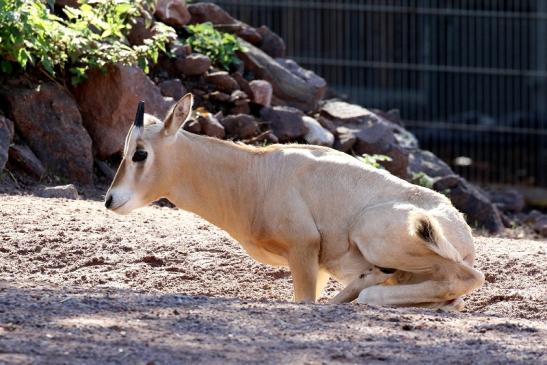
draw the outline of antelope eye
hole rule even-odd
[[[139,162],[144,161],[147,157],[147,152],[143,150],[136,150],[132,158],[132,161],[135,162]]]

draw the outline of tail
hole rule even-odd
[[[415,210],[410,213],[408,222],[410,235],[418,238],[425,243],[426,247],[440,256],[452,261],[459,263],[462,262],[462,258],[460,254],[450,242],[444,236],[442,228],[437,220],[422,210]]]

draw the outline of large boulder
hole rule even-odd
[[[436,180],[433,185],[433,189],[446,195],[451,201],[453,205],[465,215],[466,219],[470,224],[486,230],[491,233],[500,233],[504,228],[500,214],[495,205],[480,191],[471,184],[461,177],[456,175],[449,175]]]
[[[285,105],[297,108],[306,111],[313,111],[317,108],[319,100],[324,96],[326,89],[326,83],[324,84],[319,81],[317,76],[313,76],[308,72],[288,69],[260,49],[247,42],[241,40],[242,45],[248,50],[245,52],[238,52],[238,56],[244,63],[246,71],[253,74],[255,79],[262,79],[270,82],[273,88],[273,101],[274,105]]]
[[[144,100],[146,112],[160,119],[164,117],[166,113],[174,102],[172,98],[164,98],[159,89],[144,73],[140,68],[118,65],[110,67],[106,73],[99,71],[91,72],[86,82],[75,88],[74,94],[78,102],[85,126],[93,140],[95,152],[100,159],[105,159],[117,153],[122,151],[125,137],[135,115],[137,105],[140,100]]]
[[[154,15],[160,20],[164,23],[170,25],[170,26],[181,27],[187,24],[190,20],[191,16],[187,8],[184,0],[157,0],[156,6]]]
[[[8,160],[9,151],[10,145],[13,139],[14,133],[14,129],[13,122],[4,116],[0,116],[0,172],[3,170]]]
[[[294,108],[283,106],[276,106],[272,108],[265,107],[261,109],[260,114],[262,120],[268,122],[274,134],[276,135],[280,142],[286,142],[293,141],[304,136],[309,132],[303,119],[304,115],[300,110]]]
[[[24,139],[32,150],[45,165],[47,169],[70,180],[84,185],[91,184],[93,180],[93,165],[92,142],[82,123],[82,118],[77,104],[71,94],[56,83],[48,82],[30,87],[21,85],[13,87],[5,95],[18,135]],[[103,94],[101,99],[106,99]]]
[[[522,211],[525,206],[525,202],[523,194],[516,189],[506,188],[501,187],[499,188],[490,187],[485,193],[490,199],[501,211],[509,213],[518,213]]]

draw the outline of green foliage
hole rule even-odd
[[[364,154],[361,156],[357,156],[357,158],[366,164],[372,167],[377,168],[383,168],[383,166],[379,163],[382,162],[388,162],[392,161],[392,158],[388,156],[384,155],[380,155],[376,154],[372,155],[368,154]]]
[[[241,45],[237,37],[231,34],[217,31],[211,23],[199,23],[201,24],[189,25],[187,29],[191,36],[185,40],[192,48],[195,52],[207,55],[211,60],[212,63],[227,70],[233,65],[237,65],[240,61],[235,54],[236,51],[246,52]]]
[[[139,15],[142,7],[148,0],[133,1],[129,0],[80,0],[80,9],[64,7],[64,19],[51,13],[49,8],[40,0],[0,0],[0,43],[1,71],[7,73],[11,72],[13,63],[17,63],[24,69],[30,64],[44,68],[50,75],[55,75],[56,68],[62,70],[67,69],[72,76],[71,80],[74,85],[83,81],[88,70],[96,68],[101,69],[110,64],[120,63],[128,65],[138,65],[147,72],[150,60],[156,61],[160,51],[164,52],[166,43],[176,36],[173,29],[161,23],[156,24],[153,37],[140,46],[130,46],[125,37],[131,27],[130,19]]]
[[[429,189],[433,189],[433,178],[426,174],[422,172],[418,172],[420,173],[414,173],[412,176],[411,182],[416,185],[418,185]]]

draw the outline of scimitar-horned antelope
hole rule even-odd
[[[463,303],[460,297],[481,286],[484,280],[483,274],[472,267],[475,253],[471,231],[461,215],[443,195],[404,181],[384,171],[366,166],[353,157],[326,147],[295,145],[273,145],[265,147],[253,147],[189,133],[180,128],[192,112],[193,96],[189,93],[180,99],[163,122],[144,114],[144,102],[139,103],[136,119],[127,136],[122,161],[106,197],[106,208],[123,215],[163,197],[178,207],[195,213],[229,233],[256,260],[269,265],[288,266],[292,274],[295,300],[315,302],[331,276],[347,287],[332,301],[347,302],[357,298],[357,302],[379,305],[443,307],[460,310]]]

